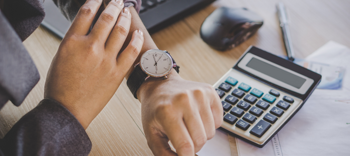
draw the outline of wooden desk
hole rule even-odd
[[[250,45],[254,45],[270,52],[280,55],[285,53],[275,7],[278,0],[218,0],[213,4],[198,12],[160,31],[152,36],[160,49],[165,49],[169,51],[181,67],[180,75],[186,79],[213,84],[230,68],[234,65],[237,60]],[[140,103],[134,99],[124,82],[104,109],[86,130],[93,144],[93,147],[90,155],[152,155],[144,136],[141,123],[140,108]],[[286,4],[291,22],[291,29],[293,44],[297,58],[304,58],[330,40],[333,40],[350,47],[350,32],[349,28],[350,24],[350,1],[342,0],[295,0],[291,1],[283,0]],[[245,7],[261,15],[265,19],[264,24],[257,34],[250,39],[234,49],[224,52],[220,52],[212,49],[203,42],[199,35],[199,31],[201,24],[208,15],[217,8],[222,6],[233,7]],[[27,112],[36,106],[43,97],[44,84],[49,65],[61,41],[40,26],[24,43],[31,55],[41,75],[41,80],[29,95],[25,101],[20,107],[16,107],[11,104],[7,104],[0,112],[0,137],[2,138],[17,121]],[[230,136],[232,155],[238,155],[234,138]]]

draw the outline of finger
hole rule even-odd
[[[138,56],[141,50],[143,43],[144,39],[142,31],[138,30],[137,30],[133,33],[132,38],[129,44],[122,53],[118,56],[117,61],[117,66],[121,66],[124,71],[122,72],[126,73],[132,65]]]
[[[165,136],[157,133],[154,133],[147,137],[148,143],[148,145],[152,151],[155,156],[165,156],[163,155],[170,156],[177,156],[177,154],[173,151],[172,150],[168,143],[169,139]]]
[[[214,136],[216,131],[214,130],[216,129],[213,115],[212,110],[210,107],[210,102],[206,102],[208,103],[201,105],[200,111],[200,115],[203,123],[204,128],[206,133],[207,139],[208,140],[212,139]]]
[[[176,150],[177,154],[180,156],[193,156],[194,154],[194,146],[191,137],[188,132],[183,120],[180,119],[172,122],[166,122],[169,120],[164,120],[162,121],[167,121],[162,123],[165,132],[168,138],[169,138],[173,145]]]
[[[207,138],[203,122],[199,114],[199,112],[187,111],[189,112],[185,112],[184,119],[185,124],[190,135],[192,139],[192,141],[194,145],[194,151],[195,153],[199,151],[204,145],[207,140]]]
[[[211,103],[210,105],[214,120],[215,126],[215,128],[219,128],[221,125],[223,121],[223,110],[220,99],[217,95],[217,93],[216,93],[214,88],[212,88],[211,92],[210,92],[212,96],[211,97]]]
[[[87,0],[81,7],[78,12],[71,26],[67,32],[67,35],[71,35],[75,34],[80,35],[86,35],[88,32],[90,27],[99,8],[101,4],[102,0]]]
[[[111,31],[117,20],[118,16],[120,13],[124,5],[123,1],[121,0],[111,0],[108,4],[104,11],[101,14],[96,23],[92,29],[89,35],[90,37],[91,35],[92,39],[105,43]]]
[[[106,45],[106,50],[111,53],[113,54],[113,58],[116,58],[126,39],[129,32],[131,21],[131,16],[129,8],[125,7],[122,12],[119,16],[118,20],[111,33],[107,40]]]

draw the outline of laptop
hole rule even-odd
[[[140,11],[140,17],[148,31],[152,34],[173,23],[197,11],[216,0],[142,0],[142,5]],[[61,13],[52,0],[45,0],[44,3],[44,8],[46,15],[42,23],[43,26],[52,32],[59,37],[63,38],[72,23],[66,19]]]

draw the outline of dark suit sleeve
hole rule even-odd
[[[20,119],[5,136],[0,143],[0,156],[2,152],[5,156],[40,155],[48,155],[53,156],[57,155],[68,156],[73,156],[88,155],[92,146],[90,139],[84,129],[75,117],[64,107],[59,103],[53,100],[47,99],[43,99],[39,105]]]

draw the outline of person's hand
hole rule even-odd
[[[85,129],[109,101],[119,86],[127,72],[139,54],[143,43],[143,33],[139,30],[134,32],[131,41],[125,49],[119,53],[129,32],[131,20],[131,15],[128,8],[123,9],[123,1],[112,0],[101,14],[90,33],[89,29],[101,4],[102,0],[88,0],[81,8],[61,44],[55,57],[54,58],[49,71],[45,87],[45,98],[50,98],[59,102],[67,108],[78,120]]]
[[[151,78],[144,82],[138,91],[137,96],[142,104],[142,122],[144,131],[148,144],[155,156],[171,155],[192,156],[202,148],[206,141],[214,137],[216,128],[217,128],[221,125],[223,118],[223,112],[220,100],[214,88],[208,84],[184,80],[177,73],[173,69],[167,79],[155,79]],[[176,150],[176,154],[172,151],[168,143],[169,139]]]

